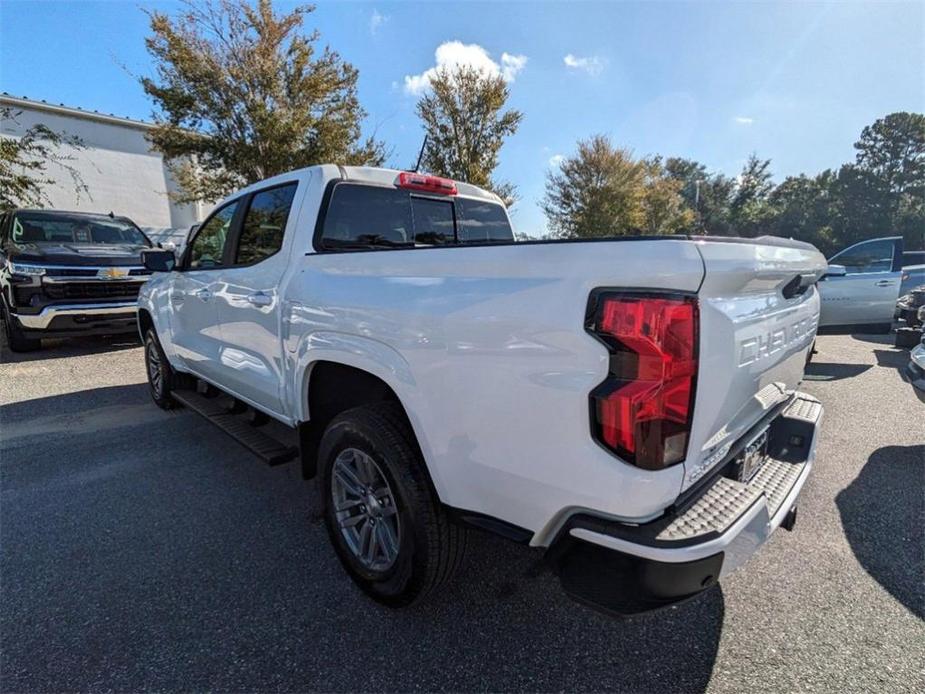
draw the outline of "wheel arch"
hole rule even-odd
[[[154,327],[154,321],[152,316],[146,307],[139,307],[137,317],[139,336],[142,342],[144,342],[145,336],[148,330],[149,329]]]
[[[325,358],[313,361],[306,368],[303,393],[303,420],[299,425],[302,472],[304,479],[312,479],[317,473],[317,458],[318,448],[325,429],[330,421],[340,413],[352,408],[384,402],[392,402],[398,406],[408,425],[423,460],[429,480],[438,498],[441,498],[438,485],[428,460],[427,446],[406,399],[382,374],[355,364],[350,364],[335,358]]]

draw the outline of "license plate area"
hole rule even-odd
[[[768,451],[769,429],[766,428],[750,440],[734,460],[732,468],[734,479],[747,484],[765,463],[768,457]]]

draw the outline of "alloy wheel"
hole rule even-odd
[[[163,381],[163,376],[160,357],[156,346],[153,341],[149,340],[146,345],[147,369],[150,384],[155,396],[158,398],[162,395]]]
[[[395,497],[383,472],[371,456],[356,448],[346,448],[339,453],[334,462],[332,471],[331,490],[335,519],[345,543],[356,559],[368,570],[385,571],[394,564],[399,552],[401,531]]]

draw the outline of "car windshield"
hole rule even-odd
[[[12,220],[11,238],[17,244],[36,243],[68,243],[108,245],[125,244],[151,246],[150,242],[138,228],[130,222],[116,218],[78,215],[70,216],[55,214],[38,213],[17,213]]]

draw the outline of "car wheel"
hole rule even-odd
[[[149,391],[155,403],[163,409],[168,410],[176,408],[178,404],[172,397],[172,391],[188,386],[189,376],[176,372],[170,365],[153,328],[149,328],[145,335],[144,348],[145,362],[148,379]]]
[[[812,344],[806,355],[805,366],[809,366],[812,360],[813,355],[816,353],[816,340],[814,339]]]
[[[7,306],[5,300],[0,300],[0,305],[2,305],[2,317],[4,325],[4,330],[8,345],[13,352],[27,352],[36,350],[41,348],[41,339],[26,337],[11,315]]]
[[[321,495],[324,502],[324,517],[331,541],[344,568],[361,589],[378,602],[391,607],[401,607],[422,600],[447,580],[457,568],[465,551],[466,529],[451,522],[432,488],[422,456],[403,412],[395,403],[384,403],[347,410],[333,419],[325,431],[319,449]]]

